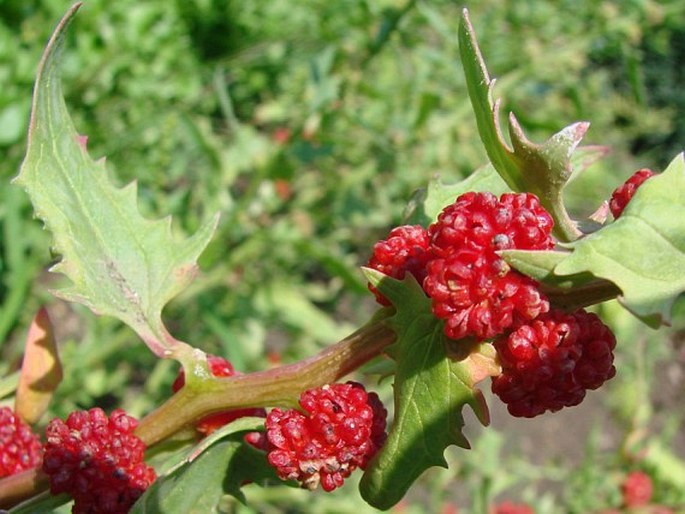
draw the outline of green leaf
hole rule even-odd
[[[1,512],[7,512],[10,514],[34,514],[38,513],[45,514],[66,514],[72,512],[70,504],[72,500],[67,494],[52,495],[49,491],[45,492],[35,496],[19,504],[7,511],[0,511]]]
[[[572,311],[609,300],[614,299],[620,294],[620,290],[612,282],[596,277],[588,272],[584,272],[564,276],[556,275],[555,270],[558,265],[571,254],[567,251],[541,251],[508,250],[499,252],[505,261],[520,272],[531,277],[541,283],[542,289],[554,307],[563,310]]]
[[[459,33],[459,47],[462,64],[466,79],[467,88],[474,111],[480,136],[488,156],[494,167],[513,191],[526,191],[525,183],[520,173],[518,160],[513,151],[509,148],[504,140],[499,123],[499,101],[493,101],[493,91],[495,80],[491,79],[483,58],[472,26],[468,16],[468,11],[464,8]]]
[[[264,419],[250,416],[236,419],[232,422],[216,430],[196,444],[191,449],[187,449],[181,454],[174,453],[157,471],[159,476],[169,475],[184,465],[194,460],[205,451],[220,440],[236,433],[263,429],[264,425]]]
[[[242,500],[241,485],[246,481],[261,483],[267,481],[278,481],[275,471],[267,462],[265,453],[254,448],[242,440],[244,431],[252,429],[264,423],[262,419],[247,418],[238,420],[220,429],[221,433],[212,435],[209,441],[205,440],[182,459],[169,466],[165,466],[166,470],[150,487],[131,509],[130,514],[154,513],[175,514],[206,514],[217,513],[221,498],[228,494]]]
[[[558,251],[554,250],[546,251],[507,250],[498,252],[506,262],[520,272],[552,288],[567,289],[578,288],[597,280],[591,273],[581,273],[573,275],[563,276],[556,275],[554,271],[557,266],[571,254],[567,251]]]
[[[655,328],[669,322],[671,309],[676,299],[685,289],[685,175],[685,160],[681,153],[674,159],[663,173],[650,179],[639,188],[619,219],[600,230],[568,246],[574,251],[555,267],[556,275],[570,275],[586,272],[613,282],[622,292],[621,303],[647,324]]]
[[[430,181],[426,189],[419,192],[410,202],[408,210],[409,214],[405,215],[405,224],[418,224],[426,226],[435,221],[442,210],[455,201],[458,196],[469,191],[484,192],[488,191],[498,195],[510,190],[490,163],[479,168],[462,181],[452,184],[442,182],[441,178],[437,177]]]
[[[63,258],[51,271],[63,273],[71,280],[72,285],[54,292],[60,297],[86,305],[96,313],[115,316],[134,329],[158,356],[169,356],[184,344],[173,339],[165,329],[161,320],[161,312],[166,303],[186,287],[193,279],[197,270],[196,260],[211,238],[218,218],[211,219],[192,237],[181,241],[171,236],[171,219],[151,221],[142,217],[137,206],[135,182],[119,190],[109,181],[103,160],[93,161],[85,149],[85,139],[77,134],[64,102],[60,80],[60,57],[66,30],[80,4],[75,4],[62,19],[49,42],[39,66],[34,93],[26,156],[19,175],[13,182],[24,187],[31,199],[36,214],[53,234],[54,250]]]
[[[459,48],[468,91],[474,111],[479,133],[490,161],[507,185],[514,191],[528,191],[536,194],[555,220],[555,233],[560,240],[571,241],[582,235],[567,213],[562,198],[562,189],[573,175],[573,163],[583,166],[597,156],[596,152],[584,151],[582,159],[572,159],[573,154],[589,126],[587,122],[574,123],[555,134],[542,144],[534,144],[525,135],[514,115],[509,115],[509,131],[512,142],[511,148],[505,142],[499,122],[499,100],[493,100],[493,89],[496,81],[490,77],[478,45],[475,33],[468,16],[468,11],[464,9],[459,31]]]
[[[657,471],[659,478],[680,490],[685,490],[685,460],[674,454],[671,446],[657,439],[653,439],[648,444],[644,456],[645,463]]]
[[[397,362],[394,390],[395,398],[395,418],[385,445],[367,469],[360,483],[360,491],[365,500],[378,509],[388,509],[399,501],[414,481],[430,466],[447,466],[444,456],[445,449],[452,444],[468,448],[468,442],[461,431],[464,424],[462,408],[469,404],[484,425],[488,423],[488,410],[480,391],[473,387],[474,383],[490,374],[483,365],[486,354],[493,349],[489,344],[474,345],[466,341],[449,341],[443,334],[442,324],[432,314],[429,300],[411,275],[401,282],[385,276],[374,270],[366,269],[367,278],[396,306],[397,314],[388,321],[398,336],[398,341],[387,350]]]

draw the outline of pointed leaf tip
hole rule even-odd
[[[44,52],[38,71],[34,93],[27,152],[19,174],[15,181],[27,190],[36,214],[53,234],[53,248],[63,259],[53,270],[65,274],[73,284],[56,293],[63,298],[85,304],[95,312],[116,317],[133,328],[159,357],[172,355],[186,345],[169,336],[161,320],[161,312],[165,305],[191,282],[197,268],[196,261],[213,234],[218,218],[214,217],[202,226],[195,235],[180,241],[172,236],[169,220],[148,220],[138,211],[135,181],[120,190],[110,182],[104,167],[104,160],[93,161],[85,150],[85,140],[76,131],[63,98],[60,79],[60,55],[66,29],[81,4],[75,4],[60,21]]]

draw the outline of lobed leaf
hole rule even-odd
[[[661,174],[650,179],[639,188],[619,219],[598,231],[576,242],[566,245],[574,251],[554,268],[555,275],[572,275],[586,272],[613,282],[621,291],[620,302],[643,321],[654,328],[669,322],[671,309],[677,297],[685,291],[685,194],[685,162],[683,154],[679,154]]]
[[[445,449],[452,444],[468,448],[468,442],[462,433],[464,421],[461,411],[465,405],[470,405],[483,424],[488,424],[488,410],[480,391],[474,388],[474,383],[490,373],[478,346],[474,347],[466,341],[449,342],[443,334],[442,323],[433,316],[429,300],[411,274],[403,282],[391,279],[374,270],[366,269],[367,278],[396,306],[397,313],[389,322],[398,335],[398,341],[387,350],[397,362],[394,387],[395,405],[395,417],[386,443],[365,472],[360,484],[360,491],[365,500],[376,508],[388,509],[400,500],[414,481],[430,466],[447,466],[444,456]],[[461,355],[452,354],[449,350],[451,346],[461,347]]]
[[[161,322],[161,312],[167,302],[185,288],[193,279],[197,270],[196,260],[210,240],[218,218],[214,218],[202,226],[196,234],[184,241],[172,237],[170,218],[153,221],[143,218],[138,209],[135,182],[119,190],[108,179],[103,160],[95,161],[88,155],[84,138],[78,135],[65,105],[60,80],[60,58],[66,30],[81,4],[75,4],[60,22],[47,46],[39,66],[34,93],[26,156],[15,183],[24,187],[29,195],[36,214],[53,234],[54,251],[61,255],[61,261],[51,269],[66,275],[73,284],[55,292],[59,297],[86,305],[96,313],[115,316],[134,329],[158,356],[169,356],[181,345],[169,335]]]
[[[574,123],[555,134],[542,144],[535,144],[528,139],[513,114],[509,115],[509,131],[512,143],[511,148],[504,139],[499,120],[499,100],[493,100],[493,89],[496,81],[490,77],[478,45],[475,33],[468,16],[468,11],[464,9],[459,31],[459,48],[468,91],[476,119],[479,134],[491,163],[509,187],[515,191],[527,191],[536,194],[554,219],[556,236],[563,240],[574,240],[581,234],[566,212],[562,198],[562,190],[574,174],[573,163],[582,168],[602,154],[600,149],[586,149],[580,159],[573,159],[573,154],[589,126],[587,122]]]

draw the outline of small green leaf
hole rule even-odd
[[[255,417],[242,417],[216,430],[196,444],[190,449],[185,451],[182,455],[178,454],[174,454],[162,467],[158,472],[158,476],[168,475],[184,465],[194,460],[211,446],[221,440],[235,433],[261,430],[264,426],[264,419]]]
[[[108,179],[103,160],[93,162],[85,149],[85,138],[78,135],[70,118],[63,97],[59,74],[60,56],[67,27],[81,4],[75,4],[60,22],[48,44],[38,69],[29,130],[27,154],[15,183],[24,187],[31,199],[36,214],[53,234],[54,250],[63,258],[51,271],[64,273],[71,281],[72,285],[55,292],[60,297],[86,305],[96,313],[114,316],[135,329],[152,350],[159,356],[171,356],[173,350],[185,345],[173,339],[162,325],[161,312],[167,302],[185,288],[193,279],[197,270],[196,259],[209,242],[218,218],[211,219],[192,237],[181,241],[171,236],[171,219],[151,221],[142,217],[137,208],[136,184],[132,183],[121,189],[114,187]]]
[[[443,334],[442,324],[432,314],[429,300],[411,274],[403,282],[391,279],[374,270],[366,269],[367,278],[396,306],[397,314],[388,321],[397,334],[399,339],[387,351],[398,361],[394,387],[395,397],[395,418],[385,445],[367,469],[360,483],[360,491],[365,500],[376,508],[387,509],[399,501],[414,481],[430,466],[447,466],[444,456],[445,449],[452,444],[468,448],[468,442],[461,431],[464,424],[462,409],[468,403],[484,424],[488,424],[488,410],[480,391],[473,387],[474,383],[489,374],[483,362],[490,345],[474,345],[466,341],[448,341]],[[451,349],[458,347],[462,354],[457,358]],[[472,359],[470,355],[476,355],[483,360]]]
[[[443,183],[439,176],[430,181],[426,190],[422,190],[420,195],[414,197],[413,202],[410,202],[411,212],[406,217],[406,224],[418,224],[426,226],[435,221],[442,210],[455,201],[458,196],[469,191],[484,192],[488,191],[494,194],[499,195],[510,190],[491,164],[487,164],[476,170],[463,180],[453,184]]]
[[[568,246],[574,251],[556,266],[554,272],[558,275],[572,275],[586,272],[613,282],[622,292],[621,302],[632,312],[649,325],[656,328],[661,324],[669,322],[671,309],[675,300],[685,289],[685,229],[683,223],[685,216],[685,159],[680,153],[663,173],[650,179],[641,186],[618,220],[596,232]]]
[[[66,514],[72,512],[71,508],[68,504],[73,500],[66,494],[53,495],[48,491],[45,492],[35,496],[19,504],[7,511],[0,510],[0,512],[8,512],[8,514]]]
[[[571,253],[560,251],[541,251],[507,250],[499,253],[505,261],[520,272],[533,278],[541,283],[542,290],[555,308],[568,311],[572,311],[609,300],[614,299],[620,294],[620,290],[612,282],[596,277],[588,272],[584,272],[564,276],[555,274],[555,268]]]
[[[246,481],[261,483],[267,481],[278,481],[275,471],[267,462],[265,453],[254,448],[243,441],[243,435],[246,430],[250,430],[263,424],[263,419],[246,418],[239,419],[214,433],[209,440],[203,440],[180,461],[177,456],[171,457],[175,462],[170,465],[164,465],[165,470],[136,503],[131,510],[130,514],[156,513],[173,514],[209,514],[219,512],[218,507],[223,496],[230,495],[242,500],[241,485]]]
[[[555,275],[554,271],[557,265],[569,256],[571,252],[565,251],[553,251],[504,250],[499,253],[506,262],[520,272],[534,279],[551,287],[567,289],[578,287],[592,281],[595,277],[587,273],[582,273],[577,275],[563,276]]]
[[[223,485],[224,479],[224,470],[228,469],[231,460],[236,454],[241,446],[240,442],[227,440],[219,443],[204,453],[192,463],[185,466],[170,475],[157,479],[137,502],[131,510],[131,514],[153,513],[178,514],[201,514],[217,512],[217,507],[221,497],[225,494]]]

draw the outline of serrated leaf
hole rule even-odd
[[[418,224],[426,226],[436,220],[439,214],[446,206],[451,204],[462,194],[470,191],[483,192],[488,191],[494,194],[499,195],[510,190],[491,164],[487,164],[477,169],[463,180],[452,184],[443,182],[439,176],[430,181],[427,187],[420,196],[416,196],[411,203],[411,212],[405,219],[405,224]]]
[[[206,514],[217,513],[222,497],[230,494],[242,501],[241,485],[246,481],[258,482],[271,481],[278,481],[275,471],[267,462],[265,453],[254,448],[243,441],[243,432],[260,425],[263,421],[246,418],[237,420],[221,429],[222,433],[216,435],[209,441],[203,441],[181,461],[169,466],[165,466],[166,470],[148,489],[131,509],[130,514]]]
[[[53,334],[53,328],[46,309],[42,306],[33,319],[28,331],[20,376],[15,399],[15,411],[27,424],[34,424],[39,420],[48,407],[54,391],[62,380],[62,368]]]
[[[566,212],[562,198],[562,189],[573,175],[573,162],[585,165],[583,160],[572,160],[573,153],[590,125],[586,122],[574,123],[555,134],[542,144],[532,143],[525,135],[513,114],[509,114],[509,131],[512,143],[511,148],[505,141],[499,121],[499,100],[493,100],[493,91],[495,80],[491,79],[478,45],[475,33],[468,16],[468,11],[464,9],[459,30],[459,48],[468,91],[475,114],[478,130],[488,156],[494,167],[511,189],[518,192],[527,191],[536,194],[555,220],[555,234],[564,241],[573,240],[581,234]]]
[[[600,230],[568,246],[574,251],[553,270],[558,275],[571,275],[586,272],[613,282],[622,292],[620,302],[651,327],[656,327],[669,321],[671,308],[675,300],[685,289],[685,174],[685,161],[682,153],[674,159],[663,173],[650,179],[639,188],[619,219]]]
[[[499,123],[499,102],[493,101],[493,91],[495,80],[491,79],[483,58],[472,26],[468,17],[468,11],[464,8],[459,33],[459,47],[462,64],[465,74],[468,93],[473,107],[479,133],[489,158],[495,168],[512,190],[517,191],[525,191],[525,185],[520,174],[517,159],[504,140]]]
[[[388,509],[399,501],[414,481],[430,466],[447,466],[443,453],[452,444],[468,448],[468,442],[461,431],[464,424],[462,408],[469,404],[484,425],[488,423],[487,407],[480,392],[472,385],[483,376],[483,363],[469,357],[472,344],[462,341],[449,343],[443,334],[442,324],[432,315],[429,300],[410,274],[403,282],[391,279],[373,270],[365,269],[366,276],[396,306],[397,314],[389,320],[399,339],[387,350],[397,361],[394,389],[395,399],[395,418],[385,445],[366,470],[360,484],[360,491],[365,500],[378,509]],[[467,351],[462,358],[449,358],[448,347],[460,346]]]
[[[54,292],[60,297],[86,305],[96,313],[114,316],[135,329],[157,355],[168,356],[171,349],[180,346],[165,330],[161,320],[161,312],[167,302],[185,288],[193,279],[197,270],[196,260],[209,241],[216,225],[217,216],[208,222],[192,237],[181,241],[171,236],[171,218],[153,221],[143,218],[138,209],[135,182],[119,190],[109,181],[103,160],[95,161],[86,153],[85,138],[78,135],[70,118],[63,97],[60,79],[60,56],[66,31],[80,4],[75,4],[62,19],[49,42],[39,66],[34,93],[26,156],[18,177],[13,181],[24,187],[29,195],[36,214],[53,234],[54,250],[63,258],[51,271],[63,273],[71,280],[72,285]]]

